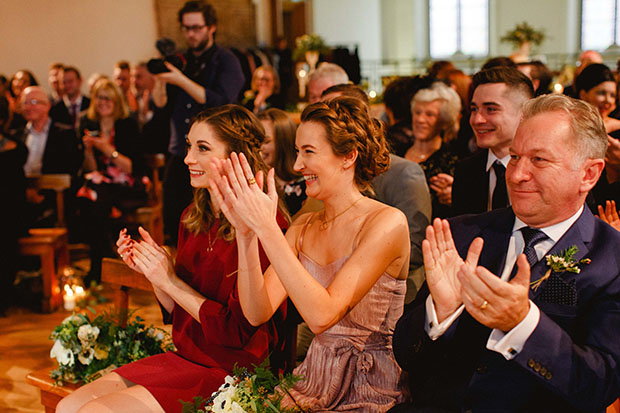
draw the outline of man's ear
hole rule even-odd
[[[354,165],[356,160],[358,156],[358,152],[357,149],[354,149],[343,157],[344,158],[343,169],[347,169]]]
[[[598,181],[605,166],[605,161],[602,159],[588,159],[584,162],[583,169],[583,174],[580,188],[582,193],[587,193],[595,186]]]

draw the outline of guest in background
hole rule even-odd
[[[22,114],[22,108],[20,104],[22,99],[22,94],[25,89],[30,86],[38,86],[38,82],[32,73],[27,70],[20,70],[13,75],[9,82],[10,87],[9,91],[10,93],[8,97],[9,101],[10,115],[9,121],[5,127],[5,131],[10,135],[16,135],[23,131],[27,121],[24,118]]]
[[[259,113],[258,118],[261,122],[265,130],[265,138],[261,144],[261,154],[266,164],[275,169],[275,180],[278,191],[285,203],[289,213],[292,217],[300,210],[306,198],[306,185],[304,177],[298,172],[294,170],[295,156],[296,158],[295,141],[296,125],[284,111],[276,108],[271,108]]]
[[[247,92],[244,101],[244,106],[256,114],[262,111],[272,107],[280,109],[284,109],[284,102],[280,94],[280,84],[279,77],[275,70],[272,66],[265,65],[257,67],[252,76],[251,86],[251,90]]]
[[[583,70],[589,65],[594,63],[599,64],[603,64],[603,59],[600,53],[596,51],[592,50],[585,50],[579,57],[579,61],[577,66],[574,71],[573,78],[573,82],[569,87],[564,88],[563,93],[568,96],[575,98],[579,98],[579,94],[576,87],[576,79]]]
[[[93,89],[96,83],[101,79],[108,79],[108,76],[105,75],[101,73],[92,73],[89,77],[87,81],[88,92],[88,96],[92,96]]]
[[[6,315],[6,311],[14,302],[13,284],[18,266],[18,239],[25,232],[26,224],[23,218],[26,205],[26,180],[23,166],[27,157],[27,149],[22,142],[10,139],[2,133],[3,127],[9,118],[9,102],[4,96],[0,96],[0,175],[2,179],[0,186],[0,225],[2,232],[0,239],[0,316]]]
[[[441,82],[435,82],[430,87],[418,91],[411,102],[413,140],[408,148],[404,151],[396,154],[419,164],[425,173],[428,184],[431,189],[432,211],[434,217],[450,217],[451,189],[455,166],[458,160],[458,155],[449,147],[449,142],[455,138],[458,131],[459,119],[461,106],[459,97],[455,91]]]
[[[456,139],[451,144],[453,149],[461,159],[470,155],[478,149],[475,143],[474,134],[470,124],[470,97],[471,92],[472,78],[459,69],[455,69],[447,73],[447,79],[450,85],[457,93],[461,101],[461,110],[459,122],[459,130]]]
[[[594,63],[587,66],[577,77],[575,81],[576,91],[580,99],[594,106],[598,111],[603,119],[607,133],[616,138],[620,138],[620,120],[608,116],[616,109],[617,85],[613,73],[606,65],[598,63]]]
[[[129,107],[130,111],[135,112],[138,110],[138,107],[135,94],[131,86],[131,67],[129,62],[123,60],[116,63],[114,68],[113,77],[114,82],[118,85],[123,93],[124,98]]]
[[[51,64],[48,71],[48,83],[51,89],[50,101],[53,105],[62,99],[63,94],[62,73],[65,66],[61,63],[56,62]]]
[[[81,90],[82,84],[81,74],[77,68],[70,66],[66,66],[62,72],[62,78],[63,92],[62,99],[52,106],[50,110],[50,116],[54,121],[68,125],[74,129],[78,127],[78,123],[82,112],[86,110],[90,105],[90,98],[83,95]]]
[[[264,323],[254,326],[247,320],[240,305],[238,288],[237,255],[245,252],[237,248],[236,237],[241,235],[221,213],[221,207],[208,183],[212,175],[210,159],[226,159],[232,152],[245,154],[253,170],[267,174],[267,168],[257,150],[264,135],[259,121],[248,111],[240,106],[228,105],[203,111],[195,119],[188,133],[185,162],[191,173],[191,184],[194,189],[194,202],[185,209],[180,225],[176,262],[143,230],[139,231],[145,241],[133,241],[125,230],[121,231],[117,244],[120,256],[131,268],[145,275],[152,284],[163,313],[165,322],[172,323],[172,335],[176,351],[153,356],[128,364],[77,390],[60,402],[57,409],[59,413],[82,411],[120,411],[181,412],[182,405],[178,400],[190,401],[197,395],[209,397],[223,383],[226,375],[231,375],[235,363],[247,368],[260,363],[268,356],[282,351],[279,345],[281,320],[285,313],[285,307],[280,308]],[[267,269],[268,262],[261,248],[258,260],[258,269]],[[279,228],[286,228],[282,213],[277,213]]]
[[[427,72],[428,76],[434,79],[441,80],[447,80],[449,72],[457,69],[452,62],[445,60],[440,60],[432,63]]]
[[[344,69],[337,65],[332,63],[323,62],[313,71],[309,74],[307,90],[308,90],[308,101],[310,104],[315,103],[321,100],[322,92],[329,87],[340,84],[345,84],[349,83],[349,78]]]
[[[78,193],[80,203],[79,212],[84,232],[83,236],[91,246],[91,271],[87,280],[100,280],[101,257],[112,255],[110,237],[118,231],[118,224],[114,219],[121,217],[123,212],[129,212],[144,204],[146,200],[146,194],[142,178],[144,171],[142,167],[140,139],[138,124],[129,114],[129,110],[119,86],[107,79],[101,79],[95,85],[88,110],[80,120],[79,130],[84,146],[84,163],[85,183]]]
[[[517,69],[523,73],[531,79],[535,92],[535,96],[551,93],[551,82],[553,78],[553,75],[546,65],[540,61],[532,61],[528,62],[517,63]]]
[[[132,73],[132,79],[133,87],[136,91],[136,98],[138,106],[138,121],[141,128],[142,140],[144,144],[143,152],[148,153],[159,153],[166,154],[170,138],[170,120],[165,110],[155,105],[152,94],[153,90],[160,81],[152,74],[148,71],[146,62],[139,62],[134,67]]]

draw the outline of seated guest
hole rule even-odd
[[[234,365],[249,367],[262,362],[276,347],[278,325],[275,317],[258,326],[251,325],[244,315],[239,300],[237,281],[237,245],[234,241],[237,236],[242,236],[221,213],[221,205],[213,196],[209,183],[212,173],[209,161],[214,158],[226,158],[232,152],[245,154],[253,170],[268,171],[257,149],[263,137],[262,127],[256,118],[241,106],[226,105],[202,112],[195,118],[188,134],[185,162],[191,172],[191,184],[194,189],[194,202],[184,211],[179,230],[178,252],[175,264],[170,257],[144,230],[140,231],[144,241],[133,241],[125,230],[121,231],[117,244],[120,257],[134,270],[144,274],[152,284],[166,321],[172,323],[172,337],[177,350],[147,358],[124,366],[87,385],[81,387],[59,403],[57,411],[61,413],[80,411],[122,411],[181,412],[182,405],[178,400],[191,401],[196,395],[208,396],[222,384],[226,375],[231,375]],[[264,270],[269,264],[262,251],[256,265]],[[285,227],[281,214],[277,215],[279,228]],[[276,315],[281,316],[283,311],[278,310]]]
[[[533,87],[528,77],[514,68],[499,67],[494,69],[484,70],[473,76],[473,94],[470,106],[471,113],[470,122],[476,138],[476,145],[483,150],[463,160],[456,165],[452,190],[452,207],[454,215],[485,212],[493,209],[507,207],[509,203],[505,183],[505,169],[510,158],[509,149],[521,116],[521,106],[529,99],[533,97]]]
[[[573,76],[573,83],[565,88],[564,87],[563,93],[568,96],[576,98],[580,98],[576,88],[576,79],[579,75],[585,68],[591,64],[603,64],[603,59],[600,53],[596,51],[592,50],[585,50],[579,57],[579,61],[577,66],[574,71]]]
[[[295,145],[295,137],[296,127],[294,123],[284,111],[276,108],[270,108],[257,115],[265,130],[265,138],[261,144],[261,154],[265,163],[270,167],[274,168],[276,185],[279,193],[285,203],[290,215],[295,215],[301,208],[306,198],[306,185],[304,177],[293,169],[296,154]]]
[[[416,301],[416,306],[399,320],[394,336],[394,352],[399,363],[409,374],[413,406],[401,406],[393,411],[445,411],[544,412],[603,411],[620,395],[620,341],[614,337],[620,322],[620,266],[617,257],[620,246],[620,233],[594,217],[584,203],[589,190],[594,186],[603,168],[607,141],[603,122],[596,110],[580,101],[559,95],[544,95],[524,104],[523,117],[510,148],[511,158],[506,173],[512,206],[479,215],[458,217],[451,222],[437,220],[428,228],[423,247],[428,289]],[[572,249],[573,273],[566,266],[554,264],[553,257],[568,257],[567,249]]]
[[[81,112],[85,111],[90,105],[90,98],[83,96],[81,92],[82,82],[81,75],[77,68],[70,66],[66,66],[62,72],[62,78],[63,92],[62,99],[53,105],[50,110],[50,117],[56,122],[67,124],[74,128],[77,128]]]
[[[65,66],[61,63],[52,63],[49,68],[48,75],[48,83],[51,89],[50,101],[53,105],[62,99],[63,94],[62,73]]]
[[[36,176],[42,174],[70,174],[75,180],[83,159],[83,154],[81,146],[74,129],[67,125],[53,122],[49,115],[50,103],[47,95],[39,86],[33,86],[25,89],[22,93],[21,105],[23,109],[23,115],[27,123],[25,130],[19,139],[28,149],[28,155],[24,168],[25,176]],[[55,209],[55,193],[51,191],[47,193],[34,190],[28,190],[28,205],[26,214],[29,226],[36,225],[48,226],[54,222],[48,212]],[[69,204],[71,199],[67,199]]]
[[[517,63],[517,69],[529,77],[532,82],[535,92],[535,96],[551,93],[551,82],[553,78],[553,75],[546,65],[540,61],[532,61],[528,62]]]
[[[133,87],[136,91],[136,99],[138,107],[138,121],[141,128],[142,136],[144,147],[143,151],[147,153],[167,153],[170,136],[170,119],[164,108],[157,107],[153,100],[152,92],[159,80],[152,74],[148,71],[146,62],[140,62],[134,66],[132,73],[132,79]]]
[[[460,109],[460,99],[455,91],[441,82],[435,82],[430,87],[418,91],[411,102],[413,140],[408,148],[396,154],[419,164],[425,173],[428,184],[431,190],[433,217],[445,217],[450,216],[451,190],[452,178],[458,157],[448,144],[457,134]]]
[[[341,67],[333,63],[323,62],[314,71],[310,72],[308,79],[307,92],[308,90],[308,101],[310,104],[315,103],[321,100],[322,92],[329,87],[340,84],[345,84],[349,83],[349,78],[345,70]]]
[[[262,111],[272,107],[280,109],[284,109],[284,102],[280,94],[280,81],[277,73],[272,66],[264,65],[257,67],[252,76],[251,88],[244,101],[244,106],[256,114]]]
[[[38,82],[32,73],[27,70],[20,70],[14,74],[10,80],[9,97],[10,117],[9,121],[5,127],[5,131],[11,135],[15,135],[22,132],[27,122],[22,115],[22,108],[21,106],[22,94],[25,89],[30,86],[38,86]]]
[[[139,130],[137,122],[129,116],[129,111],[119,88],[110,80],[102,79],[95,85],[88,110],[80,120],[79,130],[84,146],[84,163],[85,183],[78,193],[80,205],[80,215],[83,222],[84,237],[91,246],[91,272],[89,279],[99,280],[100,276],[100,262],[102,257],[112,253],[108,238],[114,229],[112,218],[119,218],[123,212],[129,212],[144,204],[146,197],[144,185],[141,179],[144,171],[141,164],[141,152]]]
[[[123,93],[124,98],[131,112],[136,112],[138,109],[136,97],[131,87],[131,67],[129,62],[123,60],[116,63],[114,68],[113,77],[114,82],[117,84]]]
[[[0,226],[2,230],[2,236],[0,236],[0,316],[4,316],[7,309],[14,301],[13,283],[18,267],[18,240],[26,228],[24,220],[18,218],[23,217],[26,197],[26,181],[23,167],[27,157],[27,150],[23,143],[19,141],[12,140],[3,134],[3,127],[9,116],[9,102],[4,96],[0,96],[0,174],[3,178],[0,188]]]
[[[439,80],[444,80],[448,79],[448,73],[453,70],[457,69],[452,62],[445,60],[439,60],[433,62],[427,71],[427,75],[431,78]]]
[[[380,122],[371,118],[365,105],[357,99],[344,96],[308,106],[302,114],[296,137],[296,147],[299,151],[294,168],[306,177],[308,195],[323,201],[326,209],[300,216],[284,236],[277,224],[275,214],[278,201],[273,171],[267,175],[252,168],[244,156],[232,153],[231,160],[213,162],[217,171],[215,199],[236,229],[239,254],[238,277],[241,308],[252,324],[258,326],[269,320],[288,296],[316,336],[303,363],[293,373],[304,377],[288,393],[297,404],[315,411],[348,410],[383,412],[403,399],[399,383],[400,372],[391,352],[391,332],[396,319],[402,313],[409,259],[409,244],[407,222],[402,212],[362,195],[370,189],[370,180],[389,166],[389,156]],[[265,273],[260,269],[258,240],[272,263]],[[264,180],[269,190],[267,194],[260,190]]]
[[[617,138],[620,137],[620,120],[608,116],[613,112],[616,107],[617,85],[613,72],[604,64],[594,63],[587,66],[577,77],[575,81],[576,89],[579,98],[594,106],[602,117],[607,133]]]

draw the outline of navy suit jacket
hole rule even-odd
[[[414,406],[452,410],[495,411],[602,411],[620,395],[620,233],[594,216],[584,207],[584,212],[548,253],[557,254],[575,244],[579,250],[574,259],[591,258],[590,265],[580,264],[580,274],[566,273],[551,276],[536,292],[530,290],[530,298],[541,311],[540,321],[520,352],[510,362],[498,353],[485,349],[491,330],[477,322],[465,311],[443,335],[435,341],[430,340],[424,329],[427,287],[420,293],[413,308],[398,321],[394,336],[394,352],[401,367],[410,374],[410,384]],[[509,207],[474,216],[470,215],[455,218],[451,223],[455,244],[460,255],[464,258],[472,240],[479,236],[486,241],[478,263],[496,274],[501,274],[515,216]],[[542,259],[532,267],[532,281],[541,278],[547,270],[546,261]],[[572,292],[576,300],[568,305],[564,297]]]
[[[489,174],[486,169],[488,154],[488,149],[480,151],[456,164],[454,175],[454,180],[452,190],[452,210],[454,216],[465,214],[476,214],[486,212],[488,208]]]
[[[67,107],[62,99],[51,106],[49,113],[50,118],[52,118],[53,122],[56,122],[64,124],[69,125],[74,128],[77,126],[73,124],[71,116]],[[82,99],[80,108],[80,112],[87,110],[90,104],[90,98],[86,96],[82,96]],[[80,118],[80,114],[78,112],[76,122]]]

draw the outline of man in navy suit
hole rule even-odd
[[[50,110],[49,114],[53,121],[67,125],[74,129],[78,127],[80,113],[88,109],[90,102],[89,98],[81,94],[81,90],[82,80],[81,75],[78,69],[72,66],[68,66],[63,69],[62,74],[63,94],[62,99],[54,103]]]
[[[401,367],[409,373],[413,404],[398,406],[395,411],[602,411],[620,395],[620,340],[617,333],[620,322],[620,233],[592,215],[584,205],[586,195],[595,184],[604,166],[606,135],[602,120],[594,108],[580,101],[557,95],[546,95],[527,102],[511,148],[506,176],[512,208],[499,209],[476,216],[461,216],[450,222],[437,220],[427,228],[427,237],[423,244],[427,283],[416,304],[398,323],[394,335],[394,352]],[[551,270],[550,261],[565,256],[567,248],[576,251],[573,258]],[[571,262],[580,272],[566,271]]]
[[[459,162],[456,166],[452,186],[452,208],[455,216],[467,213],[480,213],[508,206],[509,202],[504,181],[505,170],[509,159],[508,150],[513,139],[520,119],[522,105],[534,96],[534,89],[529,78],[514,68],[498,67],[477,72],[473,79],[470,123],[476,138],[476,144],[481,150],[475,154]]]

